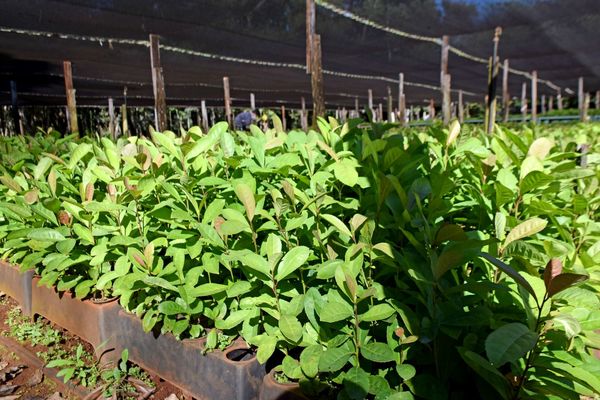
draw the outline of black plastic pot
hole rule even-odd
[[[21,273],[18,267],[4,261],[0,260],[0,290],[18,302],[22,309],[23,314],[30,317],[32,314],[32,280],[35,272],[32,270]]]

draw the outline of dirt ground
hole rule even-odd
[[[0,400],[72,400],[83,399],[91,390],[83,387],[63,384],[61,379],[52,378],[53,371],[45,369],[43,360],[36,356],[37,352],[47,351],[48,347],[39,344],[34,346],[27,342],[20,342],[9,336],[10,328],[7,323],[8,313],[18,305],[14,300],[6,296],[0,296]],[[144,398],[160,400],[166,399],[170,400],[187,399],[181,391],[158,377],[148,374],[155,387],[153,394]],[[63,339],[60,345],[63,349],[72,350],[81,344],[88,353],[94,354],[92,346],[49,322],[41,319],[43,323],[61,332]]]

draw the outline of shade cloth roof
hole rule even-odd
[[[77,102],[82,105],[105,104],[108,97],[121,98],[124,86],[128,87],[128,103],[152,105],[152,93],[149,50],[145,44],[150,33],[161,35],[162,57],[168,105],[197,105],[205,98],[209,105],[222,105],[222,76],[230,76],[234,106],[248,106],[250,92],[255,93],[258,105],[286,104],[297,107],[303,95],[310,105],[310,79],[301,66],[305,64],[305,0],[205,0],[201,1],[131,0],[0,0],[0,103],[10,103],[9,80],[16,80],[21,104],[65,104],[62,60],[72,60]],[[500,58],[509,58],[511,67],[524,71],[537,70],[540,78],[548,80],[565,91],[576,91],[577,77],[584,76],[586,90],[600,89],[600,42],[596,38],[600,20],[600,2],[596,0],[406,0],[332,0],[324,2],[379,24],[428,37],[450,36],[450,44],[484,60],[491,56],[493,29],[501,25]],[[382,102],[390,85],[396,97],[398,73],[403,72],[407,83],[417,83],[425,86],[408,85],[405,89],[408,103],[422,104],[428,98],[440,99],[439,91],[426,86],[439,87],[440,67],[440,46],[435,43],[400,37],[358,22],[322,6],[317,6],[317,32],[321,34],[324,70],[353,75],[369,75],[371,79],[325,74],[325,98],[329,106],[353,106],[355,97],[365,104],[368,88],[373,89],[376,103]],[[482,101],[486,89],[487,69],[485,65],[453,54],[448,59],[453,89],[467,90],[466,100]],[[509,88],[512,95],[520,95],[521,85],[528,77],[510,74]],[[551,86],[539,84],[539,94],[555,95],[557,91]],[[253,60],[286,64],[275,66],[256,65]],[[97,38],[129,39],[130,44]]]

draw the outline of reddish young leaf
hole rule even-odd
[[[552,279],[548,292],[549,298],[556,294],[566,289],[584,281],[588,279],[588,276],[579,274],[569,273],[565,273],[558,275]]]
[[[559,259],[553,258],[547,264],[544,273],[544,281],[546,289],[548,290],[553,279],[557,276],[562,273],[563,268],[563,264]]]

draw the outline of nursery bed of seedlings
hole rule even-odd
[[[318,130],[284,132],[275,116],[273,129],[264,132],[253,125],[249,132],[230,132],[226,123],[217,123],[208,133],[196,128],[180,133],[151,131],[149,137],[122,138],[118,140],[64,137],[52,131],[30,137],[3,138],[0,142],[1,248],[3,258],[40,276],[39,284],[74,293],[79,299],[117,299],[123,310],[136,315],[145,330],[184,339],[204,337],[206,353],[241,336],[279,384],[294,384],[310,398],[443,399],[451,397],[520,398],[576,398],[600,393],[600,362],[592,354],[600,345],[600,300],[598,295],[600,264],[598,124],[498,127],[493,135],[486,135],[477,127],[462,128],[455,122],[448,128],[404,129],[391,125],[319,120]]]

